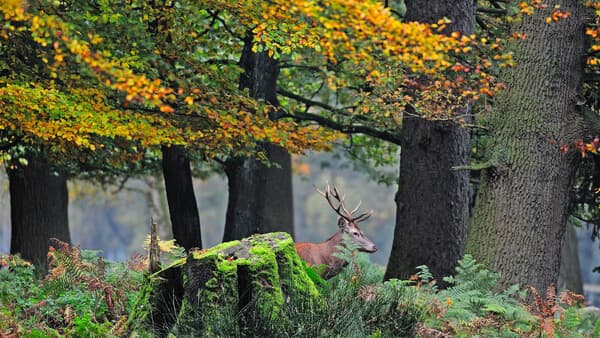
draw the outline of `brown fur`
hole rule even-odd
[[[319,243],[312,243],[308,242],[296,243],[296,249],[300,257],[307,262],[307,265],[311,266],[326,265],[327,267],[321,276],[326,279],[330,278],[338,274],[348,263],[341,259],[332,255],[339,250],[337,250],[337,245],[341,244],[343,231],[340,230],[326,241]]]

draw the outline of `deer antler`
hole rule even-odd
[[[361,222],[369,218],[372,214],[372,210],[367,212],[363,213],[356,217],[352,217],[355,212],[360,208],[362,201],[359,201],[358,205],[354,209],[350,211],[347,210],[344,204],[345,195],[340,196],[338,189],[334,186],[332,191],[328,183],[326,186],[325,192],[323,192],[314,186],[313,186],[318,193],[325,197],[332,209],[341,217],[345,219],[350,222],[355,222],[353,223]],[[336,200],[338,204],[337,206],[334,205],[334,201],[332,201],[332,198]]]
[[[356,217],[351,220],[356,223],[364,221],[370,217],[372,216],[373,210],[370,210],[370,211],[363,213]]]

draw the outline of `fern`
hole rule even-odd
[[[53,238],[53,246],[50,247],[48,256],[50,271],[44,280],[44,282],[49,290],[62,291],[74,288],[86,289],[96,293],[105,303],[111,317],[116,318],[118,312],[124,308],[122,301],[124,297],[120,290],[104,280],[104,261],[98,257],[96,264],[91,263],[83,259],[79,247],[72,247],[66,243]],[[86,256],[91,257],[91,253],[86,253]]]
[[[425,265],[421,265],[416,267],[417,271],[416,275],[419,279],[425,283],[429,283],[429,282],[433,281],[434,277],[427,266]]]
[[[355,252],[361,247],[349,238],[348,234],[343,234],[342,244],[337,246],[337,252],[333,254],[333,256],[339,258],[348,262],[352,262],[356,256]]]
[[[562,318],[562,323],[566,329],[570,330],[574,330],[578,328],[582,323],[582,320],[581,315],[579,309],[572,307],[565,310],[564,311]]]
[[[84,261],[81,256],[79,247],[70,247],[67,243],[54,239],[53,244],[49,249],[48,256],[48,262],[50,269],[49,274],[45,277],[44,281],[59,289],[66,290],[72,285],[79,284],[86,281],[88,276],[94,271],[92,265]]]
[[[521,332],[527,332],[532,329],[536,319],[513,297],[520,291],[519,285],[515,285],[501,292],[495,292],[499,275],[486,269],[470,255],[467,255],[457,263],[456,275],[443,278],[451,286],[434,294],[430,301],[432,305],[429,310],[436,314],[427,321],[427,325],[436,328],[448,330],[455,332],[466,332],[474,334],[479,326],[485,326],[487,331],[496,327],[494,335],[508,335],[518,333],[505,326],[507,321],[518,324]],[[418,275],[425,280],[430,279],[428,269],[421,267]]]

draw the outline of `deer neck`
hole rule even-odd
[[[339,245],[343,245],[343,230],[340,229],[333,235],[328,239],[327,239],[326,243],[331,247],[337,250],[337,246]]]
[[[343,245],[343,231],[339,230],[332,236],[328,240],[323,243],[327,249],[325,254],[327,262],[328,268],[324,278],[328,278],[337,275],[348,263],[348,262],[333,255],[339,251],[337,247],[339,245]]]

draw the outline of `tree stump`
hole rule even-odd
[[[286,304],[319,304],[319,292],[307,274],[297,253],[292,239],[288,233],[279,232],[255,235],[238,241],[226,242],[209,249],[193,251],[187,256],[185,296],[173,331],[176,335],[211,336],[239,336],[244,330],[244,315],[253,316],[247,319],[253,323],[269,323],[272,331],[277,331],[276,325],[285,321],[279,319]]]

